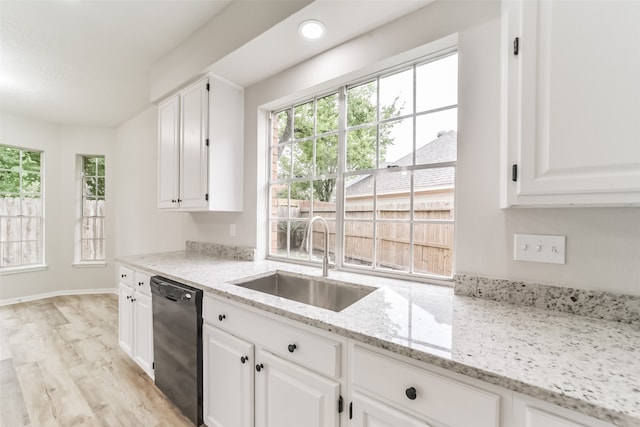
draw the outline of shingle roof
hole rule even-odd
[[[419,148],[416,152],[416,164],[428,164],[455,161],[457,156],[457,131],[450,131],[442,134],[436,139]],[[451,185],[454,181],[454,168],[436,168],[417,171],[414,174],[414,184],[416,190],[437,186]],[[397,173],[383,174],[377,176],[377,194],[408,191],[410,187],[410,174]],[[346,187],[346,196],[371,195],[373,191],[374,176],[367,175]],[[412,166],[412,155],[410,154],[397,160],[393,165],[404,166]]]

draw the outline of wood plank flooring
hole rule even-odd
[[[118,346],[118,302],[116,294],[63,296],[0,307],[0,427],[43,426],[51,427],[98,426],[167,426],[176,427],[193,425],[156,387],[154,383]]]

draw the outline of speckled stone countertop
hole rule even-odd
[[[340,312],[334,312],[236,286],[232,283],[248,277],[263,275],[276,270],[319,276],[321,269],[271,261],[235,261],[217,258],[193,252],[179,251],[126,257],[117,260],[124,264],[201,288],[207,293],[223,296],[297,321],[512,390],[622,426],[640,426],[640,329],[634,325],[455,295],[452,288],[334,271],[329,272],[330,279],[379,288],[374,292]]]

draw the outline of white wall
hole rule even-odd
[[[310,3],[310,0],[285,0],[275,1],[271,0],[262,2],[254,1],[236,1],[232,2],[213,18],[172,51],[155,63],[151,73],[150,92],[150,99],[155,102],[199,74],[205,72],[210,65],[219,60]],[[236,25],[237,22],[243,22],[243,25]]]
[[[105,155],[107,160],[107,219],[105,231],[108,237],[114,233],[114,207],[109,198],[115,193],[113,177],[115,130],[103,128],[80,128],[54,125],[13,115],[1,113],[1,137],[0,141],[4,144],[43,150],[44,173],[45,221],[45,260],[47,268],[41,271],[19,273],[0,276],[0,302],[39,295],[69,292],[82,292],[93,289],[114,288],[114,242],[110,239],[107,244],[107,267],[91,268],[76,268],[72,266],[75,259],[75,226],[78,215],[77,209],[78,185],[76,178],[76,155],[81,154],[94,154]]]
[[[447,1],[436,3],[246,89],[245,98],[245,214],[232,218],[211,215],[189,220],[187,226],[188,238],[211,237],[210,241],[220,241],[231,219],[238,224],[237,244],[264,247],[266,239],[264,220],[266,212],[264,183],[266,134],[265,116],[261,108],[301,97],[389,63],[386,59],[413,49],[447,35],[458,32],[460,53],[459,134],[457,192],[456,272],[590,289],[596,289],[640,295],[640,210],[636,208],[544,209],[503,210],[499,209],[500,131],[500,4],[496,1]],[[567,236],[567,265],[532,264],[512,261],[512,238],[515,233],[559,234]]]
[[[116,211],[115,218],[115,252],[117,256],[185,249],[182,221],[187,214],[171,212],[160,212],[157,208],[157,107],[152,106],[117,128],[115,150],[118,161],[114,182],[116,187],[115,198]]]
[[[0,117],[0,143],[43,150],[45,197],[45,248],[47,269],[0,276],[0,303],[50,294],[88,292],[97,289],[115,289],[115,256],[184,249],[185,242],[183,221],[188,214],[159,212],[156,206],[157,194],[157,108],[153,106],[131,119],[117,129],[61,126],[3,113]],[[107,200],[105,232],[107,239],[107,261],[105,267],[73,267],[78,195],[76,176],[76,156],[80,155],[105,155],[107,180],[106,194]]]

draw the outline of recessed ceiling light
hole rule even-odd
[[[320,21],[314,19],[310,19],[303,22],[299,25],[298,30],[300,35],[305,38],[309,40],[316,40],[322,38],[326,32],[326,28],[324,24]]]

